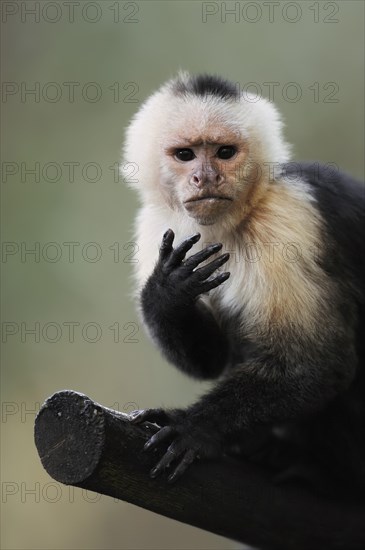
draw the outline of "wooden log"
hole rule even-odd
[[[149,478],[149,471],[161,455],[163,451],[142,452],[144,443],[156,429],[155,424],[134,425],[129,422],[128,415],[103,407],[82,394],[71,391],[61,391],[50,397],[41,408],[35,422],[35,441],[42,464],[51,477],[60,482],[73,485],[123,500],[163,515],[265,550],[365,550],[365,507],[363,503],[339,502],[319,497],[300,487],[275,485],[267,472],[247,462],[229,458],[197,462],[174,485],[168,484],[164,476],[154,479]]]

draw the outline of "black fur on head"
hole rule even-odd
[[[235,84],[218,76],[205,74],[199,74],[201,75],[189,76],[188,79],[179,77],[173,82],[173,92],[177,95],[194,95],[199,96],[214,95],[221,99],[238,98],[238,90]]]

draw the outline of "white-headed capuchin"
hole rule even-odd
[[[164,443],[166,452],[150,474],[154,477],[167,469],[169,482],[177,479],[197,457],[203,459],[217,456],[239,446],[245,456],[268,461],[275,471],[305,471],[305,465],[314,464],[331,479],[341,479],[345,487],[365,489],[364,279],[364,186],[332,167],[289,162],[289,147],[282,137],[282,122],[276,108],[264,99],[240,92],[235,85],[216,76],[181,74],[164,85],[144,103],[127,130],[124,157],[127,174],[131,162],[138,170],[135,184],[143,204],[136,221],[136,240],[139,248],[136,275],[142,315],[147,330],[167,360],[186,373],[200,379],[218,379],[214,388],[187,409],[149,409],[132,412],[132,422],[154,421],[161,427],[145,445],[149,450]]]

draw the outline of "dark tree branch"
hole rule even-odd
[[[101,406],[84,395],[70,391],[63,391],[55,394],[47,400],[38,414],[35,425],[35,441],[44,468],[55,480],[121,499],[163,515],[266,550],[365,550],[365,506],[359,503],[337,502],[318,497],[299,487],[274,485],[266,472],[246,462],[225,458],[218,461],[195,463],[175,485],[169,485],[165,478],[151,480],[147,472],[156,462],[157,453],[143,453],[141,449],[155,427],[152,423],[146,427],[131,425],[126,415]]]

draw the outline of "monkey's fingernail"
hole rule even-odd
[[[191,240],[198,241],[200,239],[201,235],[200,233],[197,233],[191,236]]]
[[[146,451],[151,447],[151,443],[150,440],[146,442],[143,448],[144,451]]]
[[[173,483],[175,480],[175,473],[171,474],[170,474],[167,479],[167,480],[169,483]]]
[[[151,478],[155,478],[158,474],[158,472],[157,468],[153,468],[150,472],[150,476]]]
[[[230,272],[225,272],[221,274],[218,277],[223,280],[228,279],[230,276]]]
[[[216,243],[210,246],[210,250],[214,250],[216,251],[220,250],[223,246],[223,244],[221,243]]]

